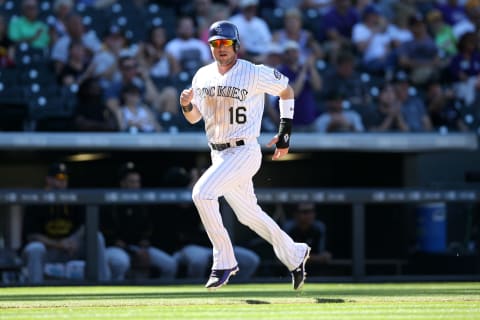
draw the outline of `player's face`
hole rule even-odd
[[[235,63],[237,55],[234,49],[234,41],[227,39],[219,39],[210,42],[210,46],[212,54],[214,58],[221,67],[227,67],[231,66]]]
[[[135,172],[130,172],[121,182],[121,187],[128,189],[140,189],[142,185],[141,178],[140,174]]]

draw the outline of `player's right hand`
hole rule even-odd
[[[180,99],[180,105],[183,106],[188,106],[191,102],[193,98],[193,88],[188,88],[190,89],[185,89],[181,92]]]

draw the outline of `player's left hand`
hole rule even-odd
[[[272,160],[278,160],[280,159],[287,154],[288,154],[289,148],[276,148],[274,153],[272,157]],[[267,145],[267,147],[271,147],[277,143],[278,141],[278,136],[274,136]]]

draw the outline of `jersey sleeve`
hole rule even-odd
[[[278,96],[287,86],[290,80],[286,76],[277,70],[267,66],[263,65],[258,65],[259,71],[259,75],[257,87],[259,91],[261,91],[271,95]]]

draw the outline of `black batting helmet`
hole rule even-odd
[[[208,40],[209,42],[213,40],[220,39],[230,39],[235,41],[235,46],[238,50],[239,44],[240,46],[239,33],[237,27],[232,23],[225,20],[215,22],[210,26],[209,31],[209,36]]]

